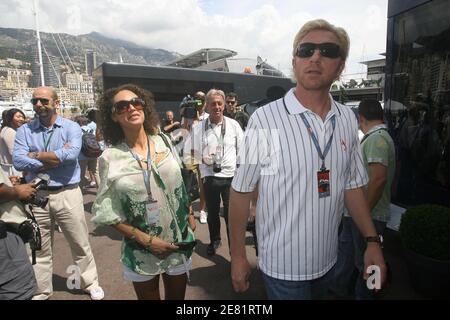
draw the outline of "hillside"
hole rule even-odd
[[[124,62],[128,63],[158,65],[167,63],[179,57],[179,54],[161,49],[153,49],[142,46],[123,40],[108,38],[98,33],[94,32],[88,34],[76,36],[65,34],[56,34],[40,32],[42,43],[49,55],[53,55],[58,57],[62,60],[55,41],[64,54],[64,59],[68,60],[66,55],[59,39],[61,38],[73,63],[79,71],[84,70],[84,61],[85,51],[89,49],[96,51],[98,65],[103,62],[118,61],[120,53]],[[0,59],[8,58],[14,58],[30,62],[32,61],[33,48],[37,47],[35,30],[8,28],[0,28]],[[44,49],[42,54],[46,55]]]

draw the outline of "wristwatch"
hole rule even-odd
[[[31,154],[31,158],[34,159],[36,159],[38,156],[39,152],[32,152]]]
[[[371,236],[365,237],[366,243],[373,242],[379,243],[381,246],[383,243],[383,239],[382,235],[379,235],[375,236]]]

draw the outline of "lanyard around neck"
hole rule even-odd
[[[333,115],[331,119],[332,125],[333,128],[332,133],[327,143],[323,152],[322,151],[320,147],[319,142],[315,134],[305,116],[303,112],[300,115],[311,137],[319,156],[322,161],[321,171],[322,170],[326,170],[325,161],[325,159],[331,147],[332,142],[335,129],[336,122],[335,115]]]
[[[46,133],[42,132],[44,145],[44,151],[46,152],[48,151],[48,147],[50,143],[52,137],[56,128],[54,128],[50,131],[52,132],[49,134],[47,139],[45,139],[45,134]]]
[[[221,129],[221,133],[220,138],[218,137],[217,136],[214,130],[215,129],[211,127],[212,132],[218,141],[219,144],[218,147],[222,147],[222,156],[224,153],[224,139],[226,131],[226,129],[225,116],[222,120]],[[211,125],[210,119],[208,117],[205,121],[204,119],[204,133],[206,144],[207,145],[208,145],[208,141],[206,135],[206,133],[208,129]]]
[[[147,137],[147,144],[148,148],[147,157],[147,169],[144,169],[144,168],[141,163],[141,159],[127,143],[129,150],[133,157],[137,162],[142,171],[145,186],[150,200],[154,200],[152,194],[150,183],[150,175],[152,162],[151,159],[150,144],[148,136]]]

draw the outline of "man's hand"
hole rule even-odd
[[[38,154],[38,152],[31,152],[27,153],[27,155],[29,158],[36,159],[36,158]]]
[[[22,185],[18,185],[14,186],[14,188],[17,193],[17,198],[20,200],[29,200],[33,198],[36,194],[37,190],[35,188],[32,184],[20,184]]]
[[[243,257],[236,258],[236,257],[231,260],[231,273],[232,283],[233,287],[236,292],[243,292],[247,291],[250,285],[249,278],[251,273],[251,269],[248,260]]]
[[[54,152],[48,151],[50,152],[46,152],[40,151],[35,158],[37,160],[43,163],[43,167],[41,167],[39,171],[42,172],[55,167],[59,166],[61,162],[60,161],[56,156]],[[68,149],[70,146],[67,142],[64,146],[65,149]]]
[[[365,281],[371,276],[367,272],[368,267],[374,265],[380,267],[380,278],[381,286],[382,288],[386,280],[387,270],[380,244],[376,243],[368,243],[367,248],[364,255],[364,270],[363,277]],[[375,292],[378,292],[381,288],[379,289],[375,289]]]

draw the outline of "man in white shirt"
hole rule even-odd
[[[203,182],[206,202],[206,206],[208,210],[208,217],[207,221],[210,235],[210,243],[207,248],[207,255],[214,255],[217,249],[221,244],[219,211],[221,200],[224,208],[224,216],[227,227],[227,235],[228,233],[228,211],[229,195],[231,182],[235,173],[237,161],[237,155],[243,136],[243,132],[238,122],[223,115],[225,104],[225,94],[222,90],[211,89],[206,96],[206,103],[210,117],[193,125],[191,135],[185,146],[185,155],[190,155],[191,151],[191,145],[194,146],[195,159],[199,166],[201,177]]]
[[[380,281],[384,281],[386,268],[379,241],[362,188],[368,181],[360,151],[357,119],[351,110],[333,101],[329,93],[330,86],[340,75],[344,68],[349,49],[349,39],[346,31],[323,20],[314,20],[305,24],[297,34],[294,41],[292,63],[298,86],[289,91],[284,98],[275,101],[257,110],[252,116],[248,124],[240,157],[240,166],[233,180],[230,201],[231,272],[234,290],[238,292],[246,291],[249,286],[250,267],[245,253],[245,230],[253,191],[258,185],[258,195],[256,221],[260,267],[269,299],[317,299],[325,297],[332,275],[332,269],[337,260],[338,229],[345,203],[353,219],[366,239],[365,270],[372,265],[379,266]]]

